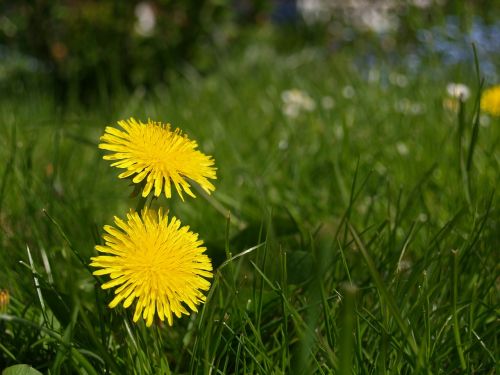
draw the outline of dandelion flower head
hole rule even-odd
[[[155,196],[159,196],[163,191],[167,199],[171,197],[171,183],[183,200],[183,191],[189,195],[195,197],[190,188],[189,179],[199,184],[204,191],[210,194],[215,188],[209,179],[216,179],[216,171],[213,158],[204,154],[197,149],[198,145],[195,140],[191,140],[178,129],[172,131],[169,124],[151,121],[143,123],[132,118],[128,120],[117,121],[121,129],[109,126],[105,128],[105,133],[100,139],[99,148],[113,152],[104,156],[105,160],[116,160],[110,165],[119,168],[126,170],[117,176],[123,178],[131,177],[134,183],[143,184],[142,196],[146,197],[153,190]]]
[[[6,311],[9,304],[10,296],[9,291],[6,289],[1,289],[0,292],[0,313],[4,312]]]
[[[470,92],[469,88],[465,84],[459,83],[449,83],[446,87],[447,92],[449,96],[455,99],[458,99],[462,101],[466,101],[470,96]]]
[[[481,109],[485,112],[490,114],[494,116],[500,116],[500,85],[496,85],[485,90],[482,95],[481,100]]]
[[[107,225],[103,227],[106,233],[102,236],[106,245],[97,245],[96,250],[103,254],[91,258],[91,267],[100,268],[92,273],[96,275],[109,275],[111,279],[102,285],[103,289],[115,288],[115,297],[109,304],[109,308],[114,308],[123,301],[123,307],[128,308],[136,300],[135,311],[133,319],[136,323],[141,316],[150,327],[156,312],[162,322],[165,318],[171,326],[174,315],[180,318],[182,314],[189,315],[188,308],[196,312],[198,304],[206,301],[202,291],[209,290],[210,284],[209,280],[213,275],[210,259],[203,253],[206,249],[196,233],[190,232],[188,226],[182,226],[179,220],[173,216],[169,221],[168,215],[163,213],[161,209],[157,211],[145,208],[141,215],[131,210],[127,215],[126,222],[115,216],[116,227]]]

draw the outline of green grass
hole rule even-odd
[[[0,287],[10,291],[11,303],[0,317],[0,368],[24,362],[46,373],[124,373],[365,374],[456,374],[461,373],[494,374],[498,352],[498,267],[500,242],[499,201],[496,189],[500,181],[499,118],[489,118],[487,123],[475,122],[479,81],[469,67],[449,70],[429,62],[413,75],[402,66],[381,64],[372,68],[369,81],[367,71],[357,70],[350,54],[329,55],[312,48],[284,56],[267,47],[255,45],[228,59],[221,57],[220,70],[204,77],[189,69],[168,84],[101,103],[98,107],[60,106],[48,94],[31,91],[20,97],[3,98],[0,104],[1,147],[0,194]],[[97,144],[105,126],[130,116],[171,122],[199,141],[201,150],[215,157],[218,173],[215,192],[210,198],[158,200],[204,239],[216,270],[207,301],[199,313],[174,321],[174,326],[133,324],[129,310],[106,308],[111,297],[87,269],[104,224],[110,224],[114,215],[122,216],[136,203],[128,197],[132,190],[103,159]],[[316,109],[291,120],[282,114],[281,92],[295,87],[305,91],[316,101]],[[443,107],[447,82],[464,81],[474,92],[463,108],[463,117]],[[391,83],[389,72],[405,75],[409,82],[403,87]],[[320,101],[328,95],[336,102],[333,108],[324,108]]]

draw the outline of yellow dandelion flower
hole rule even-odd
[[[196,141],[191,140],[178,129],[172,131],[169,124],[164,124],[149,120],[147,124],[132,119],[119,121],[118,124],[123,130],[108,126],[100,140],[99,148],[114,152],[103,157],[107,160],[117,160],[110,165],[127,170],[117,176],[123,178],[132,177],[133,183],[144,183],[142,196],[146,197],[154,189],[154,195],[159,196],[163,190],[166,197],[171,198],[171,181],[182,199],[182,191],[193,197],[195,197],[186,178],[192,180],[200,185],[208,194],[216,188],[208,179],[216,179],[216,171],[213,158],[204,154],[197,149],[198,145]]]
[[[486,112],[494,116],[500,116],[500,85],[496,85],[487,89],[482,93],[481,104],[481,109]]]
[[[115,216],[116,227],[105,225],[104,246],[99,245],[95,247],[98,252],[106,254],[93,257],[90,265],[99,269],[93,272],[94,275],[110,275],[111,280],[102,285],[103,290],[116,287],[114,299],[109,303],[109,307],[114,309],[121,301],[126,309],[137,299],[133,319],[135,323],[141,316],[146,322],[147,326],[151,326],[155,312],[162,321],[166,318],[170,326],[174,315],[179,317],[183,314],[190,315],[186,307],[197,312],[197,305],[205,301],[205,297],[202,292],[209,289],[210,283],[206,278],[212,278],[212,267],[209,257],[203,253],[206,249],[196,233],[190,232],[188,226],[181,227],[180,221],[174,217],[169,220],[167,214],[163,214],[161,209],[156,211],[145,208],[141,215],[131,210],[127,216],[127,222]]]
[[[9,292],[7,289],[4,289],[0,290],[0,313],[6,311],[9,304],[10,296]]]

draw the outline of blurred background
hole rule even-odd
[[[476,44],[484,74],[492,80],[496,80],[493,58],[499,57],[500,45],[499,2],[494,0],[400,0],[188,0],[180,1],[162,0],[125,2],[116,0],[93,1],[71,0],[61,1],[39,0],[20,0],[0,2],[0,88],[5,94],[19,94],[33,85],[51,90],[59,99],[86,103],[99,102],[116,93],[161,84],[190,69],[205,75],[219,65],[228,54],[240,53],[248,44],[262,39],[284,53],[312,45],[332,55],[355,49],[360,69],[367,71],[379,59],[402,63],[417,71],[422,59],[435,58],[451,67],[472,60],[471,43]]]

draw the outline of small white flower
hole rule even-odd
[[[150,3],[146,2],[141,2],[136,5],[135,10],[135,14],[137,19],[135,24],[135,28],[136,33],[144,37],[148,37],[153,35],[156,22],[156,17],[155,12],[153,7]]]
[[[377,161],[374,166],[374,170],[380,175],[385,175],[387,171],[387,167],[381,163],[382,162]]]
[[[298,0],[296,3],[299,11],[303,17],[307,24],[313,24],[319,22],[324,22],[328,21],[329,13],[328,4],[329,3],[321,0]]]
[[[281,96],[283,103],[283,112],[287,117],[294,118],[298,117],[301,112],[306,111],[311,112],[316,108],[316,104],[314,100],[305,92],[297,89],[293,89],[282,92]]]
[[[350,99],[354,97],[355,95],[355,91],[353,87],[349,85],[344,87],[343,86],[342,93],[343,97],[347,99]]]
[[[397,272],[402,273],[409,270],[412,266],[412,262],[408,260],[402,259],[398,264],[397,268]]]
[[[281,150],[285,150],[287,149],[289,144],[287,139],[281,139],[278,144],[278,148]]]
[[[409,112],[409,109],[411,105],[410,99],[404,98],[399,100],[394,103],[394,108],[396,112],[403,113],[405,114]]]
[[[324,96],[326,97],[322,97],[321,101],[321,105],[323,109],[328,110],[333,109],[335,105],[335,102],[333,98],[329,96]]]
[[[465,101],[470,97],[470,91],[468,87],[464,84],[460,83],[449,83],[446,88],[448,95],[452,97],[460,100]]]
[[[335,125],[333,129],[335,137],[339,140],[342,140],[344,137],[344,130],[342,126],[338,125]]]
[[[412,2],[414,6],[419,8],[424,9],[430,7],[432,4],[432,0],[413,0]]]
[[[405,75],[393,72],[389,75],[389,79],[390,83],[394,85],[402,88],[407,86],[409,82],[408,78]]]
[[[290,118],[297,118],[300,112],[298,107],[294,105],[286,104],[283,107],[283,112],[285,115],[286,116]]]
[[[410,114],[414,115],[418,115],[424,113],[426,109],[425,104],[423,104],[416,102],[412,102],[410,108]]]
[[[409,154],[409,150],[408,146],[404,143],[402,142],[398,142],[396,145],[397,152],[402,156],[405,156]]]
[[[302,102],[302,106],[305,110],[310,112],[314,110],[316,108],[316,104],[313,99],[308,96],[306,97],[304,97]]]
[[[428,219],[428,217],[426,213],[420,213],[418,216],[418,220],[421,222],[426,222]]]
[[[371,68],[368,73],[368,81],[372,83],[376,83],[380,81],[380,70],[373,68]]]
[[[405,98],[398,100],[394,105],[394,107],[395,111],[403,114],[416,115],[422,114],[426,110],[425,105],[417,102],[413,102],[406,98]]]
[[[479,118],[479,123],[482,127],[486,128],[490,126],[491,118],[487,115],[481,114]]]
[[[383,33],[391,31],[397,30],[398,26],[398,19],[395,15],[390,13],[389,11],[382,8],[378,9],[374,7],[365,7],[367,8],[361,11],[361,20],[365,27],[367,29],[376,33]]]

